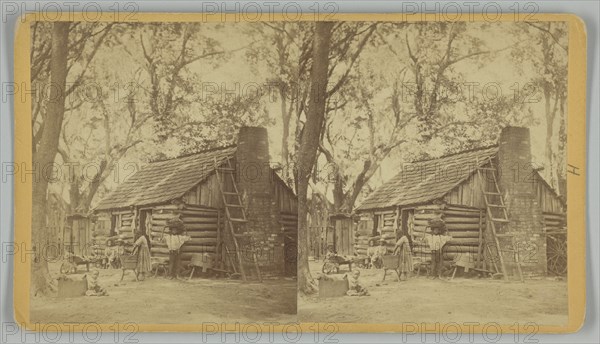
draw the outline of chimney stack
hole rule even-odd
[[[255,250],[260,250],[258,257],[261,270],[268,274],[281,275],[284,270],[283,245],[283,237],[279,220],[280,215],[273,192],[273,178],[270,166],[268,134],[267,129],[262,127],[242,127],[239,131],[236,156],[237,185],[247,212],[248,221],[246,228],[251,235]]]
[[[505,127],[501,132],[498,144],[499,148],[498,156],[500,171],[500,183],[505,193],[516,193],[533,194],[533,184],[529,179],[533,168],[532,161],[530,138],[530,132],[528,128],[522,127]]]
[[[498,180],[507,208],[509,222],[501,233],[514,234],[514,247],[506,247],[505,256],[508,270],[517,268],[510,250],[517,249],[524,273],[536,275],[545,274],[547,267],[545,238],[544,234],[542,209],[537,196],[538,181],[532,160],[530,137],[530,130],[524,127],[505,127],[501,132],[498,143],[499,148],[498,155]],[[512,274],[517,275],[514,269]]]

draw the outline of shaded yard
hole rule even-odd
[[[372,296],[356,297],[340,297],[319,299],[318,296],[300,296],[298,302],[298,317],[301,322],[401,323],[406,322],[428,323],[469,322],[509,324],[517,323],[524,324],[530,322],[546,325],[564,325],[568,319],[567,281],[551,279],[528,280],[524,283],[516,282],[506,282],[498,280],[456,278],[452,281],[444,280],[431,280],[425,277],[413,277],[404,282],[397,282],[394,272],[388,272],[385,282],[381,282],[382,270],[361,270],[361,280]],[[311,271],[317,276],[321,268],[322,262],[311,262]]]
[[[122,270],[108,269],[100,269],[99,283],[108,290],[109,296],[97,297],[80,297],[61,299],[54,297],[34,297],[31,301],[31,321],[40,323],[55,322],[69,322],[124,323],[131,322],[141,324],[155,323],[172,324],[198,324],[204,322],[261,322],[270,321],[283,323],[296,322],[296,281],[289,279],[266,280],[262,283],[254,282],[245,283],[233,280],[195,278],[190,281],[185,280],[169,280],[162,277],[149,277],[144,281],[136,282],[132,272],[126,272],[123,282],[119,282]],[[74,278],[81,278],[83,274],[69,275]],[[55,273],[59,267],[52,265],[51,269]],[[81,272],[86,267],[80,267]]]

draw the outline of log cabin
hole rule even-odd
[[[213,149],[175,158],[148,163],[121,184],[95,207],[97,217],[109,223],[102,232],[95,233],[95,237],[108,237],[118,235],[129,245],[133,243],[134,229],[139,229],[151,238],[151,257],[168,259],[168,250],[162,239],[167,219],[178,216],[183,220],[186,231],[193,238],[182,246],[182,264],[186,265],[194,254],[212,254],[223,268],[232,271],[237,269],[234,257],[237,250],[248,248],[257,253],[257,258],[261,273],[268,276],[296,276],[297,228],[297,198],[293,191],[278,175],[270,165],[267,129],[260,127],[241,127],[236,145]],[[235,239],[233,233],[227,230],[226,202],[231,203],[231,197],[239,197],[247,219],[242,233],[234,234],[243,238]],[[220,171],[231,171],[233,178],[224,178]]]
[[[355,255],[365,255],[369,240],[383,238],[390,252],[397,239],[408,234],[416,262],[430,260],[429,248],[417,239],[429,231],[428,220],[434,217],[440,217],[445,220],[448,232],[453,238],[445,247],[444,260],[451,261],[462,255],[468,256],[476,267],[490,271],[499,272],[505,276],[534,276],[566,273],[566,203],[544,179],[532,161],[529,128],[507,127],[502,130],[497,145],[465,151],[428,160],[409,163],[401,166],[399,173],[374,191],[357,207],[356,212],[360,219],[355,238]]]

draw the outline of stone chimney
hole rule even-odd
[[[248,223],[246,225],[246,231],[251,234],[252,244],[258,253],[259,264],[263,273],[277,275],[283,274],[285,264],[283,241],[283,233],[279,222],[280,216],[273,190],[274,181],[270,165],[268,135],[266,128],[260,127],[242,127],[239,132],[236,155],[236,177],[238,189],[247,212]],[[252,265],[248,264],[248,271],[254,273]],[[247,260],[251,263],[251,256],[247,256]]]
[[[532,162],[530,132],[528,128],[520,127],[505,127],[501,132],[498,143],[499,147],[498,158],[498,180],[507,208],[509,223],[500,227],[499,233],[514,234],[514,247],[506,247],[504,256],[509,274],[517,275],[514,256],[509,249],[518,249],[520,259],[524,275],[536,275],[545,274],[547,269],[546,250],[546,243],[543,231],[543,218],[542,211],[537,195],[537,181],[535,167]],[[500,241],[509,244],[509,238],[505,238]]]

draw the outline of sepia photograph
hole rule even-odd
[[[26,121],[34,176],[31,187],[31,258],[24,261],[30,269],[27,321],[33,324],[62,323],[136,324],[152,331],[175,329],[166,325],[194,325],[210,323],[329,324],[338,332],[346,324],[432,324],[424,330],[442,332],[444,324],[458,324],[454,332],[471,325],[516,326],[518,331],[543,327],[570,328],[579,310],[572,307],[573,283],[573,247],[582,248],[586,241],[567,243],[576,233],[567,224],[567,178],[582,175],[584,166],[569,164],[573,139],[569,129],[583,126],[566,120],[582,109],[572,105],[572,32],[583,32],[575,17],[557,16],[535,21],[475,20],[401,20],[392,16],[344,15],[326,20],[203,20],[150,14],[140,21],[27,21],[31,108]]]
[[[432,327],[450,323],[564,325],[568,322],[567,264],[566,143],[568,35],[569,27],[565,22],[368,22],[318,23],[315,32],[311,78],[323,78],[314,101],[308,105],[297,161],[300,228],[298,317],[300,321],[371,324],[432,323]],[[312,159],[303,159],[302,150],[315,152]]]
[[[32,264],[31,322],[75,322],[155,324],[199,324],[205,322],[292,322],[296,320],[297,200],[290,165],[290,112],[280,80],[285,73],[294,73],[279,25],[236,23],[139,23],[31,22],[31,79],[36,90],[32,105],[33,162],[47,168],[50,178],[43,178],[33,185],[33,244],[39,256]]]

